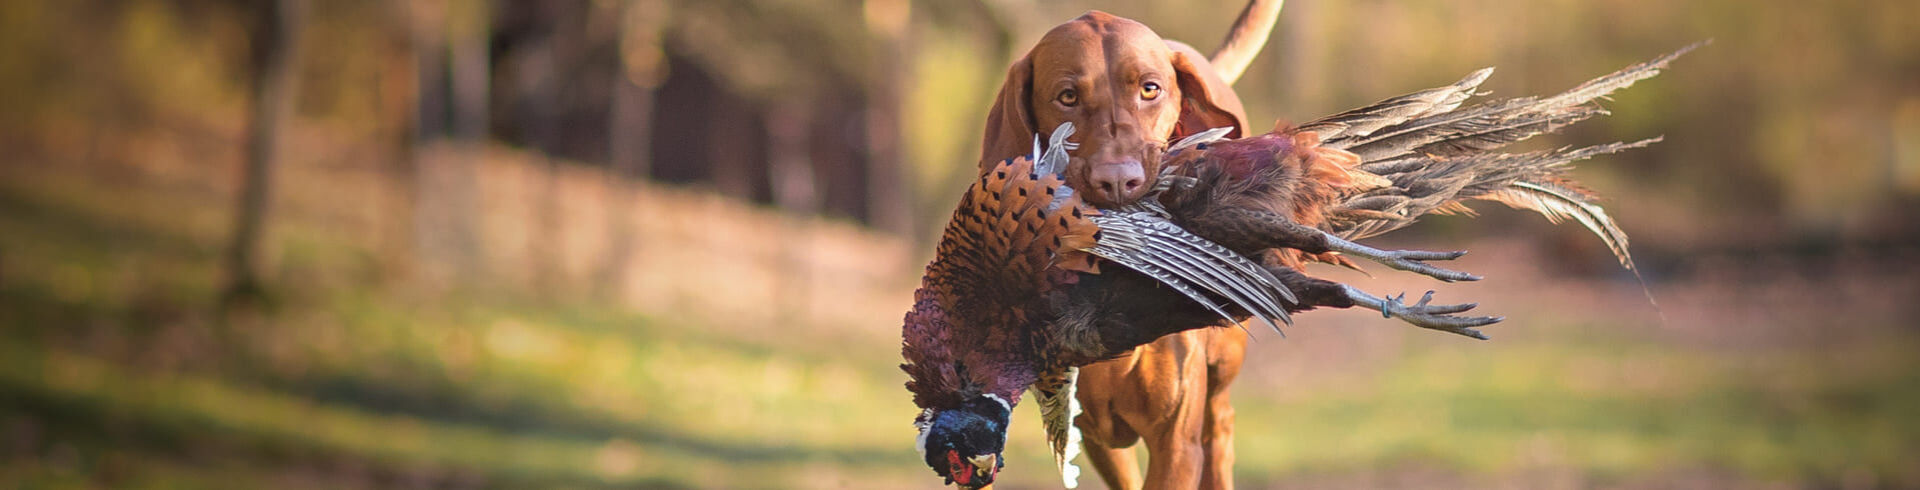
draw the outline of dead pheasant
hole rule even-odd
[[[1000,466],[1007,421],[1023,390],[1036,392],[1057,460],[1071,487],[1073,368],[1142,345],[1168,333],[1249,319],[1288,321],[1287,312],[1317,307],[1366,307],[1420,326],[1485,338],[1472,328],[1500,321],[1495,317],[1452,317],[1474,305],[1428,305],[1428,297],[1411,306],[1303,274],[1297,269],[1307,259],[1353,266],[1345,257],[1360,257],[1448,281],[1479,278],[1425,263],[1458,257],[1462,252],[1382,251],[1349,241],[1401,228],[1428,212],[1463,212],[1462,199],[1485,199],[1580,221],[1603,236],[1626,266],[1625,237],[1583,191],[1558,176],[1574,160],[1651,142],[1508,155],[1489,151],[1603,112],[1588,102],[1653,74],[1683,51],[1617,72],[1550,99],[1515,99],[1457,109],[1488,74],[1485,69],[1452,86],[1423,91],[1258,137],[1225,142],[1204,133],[1172,146],[1158,192],[1133,207],[1102,211],[1088,208],[1058,179],[1071,127],[1057,128],[1045,155],[1006,161],[987,173],[962,197],[903,325],[903,366],[920,413],[918,447],[926,463],[949,482],[971,488],[991,484]]]
[[[987,172],[964,195],[944,233],[903,325],[903,364],[916,405],[923,409],[916,423],[921,432],[917,446],[928,465],[949,482],[971,487],[991,483],[999,467],[1007,420],[1021,393],[1032,387],[1040,399],[1050,438],[1065,470],[1073,368],[1128,351],[1168,333],[1162,326],[1179,325],[1189,329],[1255,318],[1276,329],[1297,305],[1286,280],[1255,261],[1180,229],[1165,214],[1149,209],[1094,210],[1057,176],[1066,165],[1071,124],[1055,130],[1047,151],[1003,162]],[[1063,320],[1059,315],[1086,285],[1105,288],[1109,277],[1117,284],[1149,284],[1126,309],[1143,311],[1135,320],[1151,320],[1160,312],[1180,316],[1176,319],[1102,324]],[[1358,247],[1381,257],[1447,258],[1458,254],[1380,251]],[[1450,318],[1413,311],[1406,314],[1435,322]],[[1102,311],[1101,304],[1082,304],[1076,311]]]

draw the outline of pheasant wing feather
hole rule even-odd
[[[1089,252],[1101,258],[1144,273],[1159,272],[1167,274],[1153,278],[1177,289],[1205,305],[1213,305],[1199,291],[1212,294],[1257,317],[1274,329],[1279,330],[1273,319],[1289,322],[1286,310],[1280,306],[1281,298],[1293,298],[1292,293],[1269,274],[1253,274],[1245,271],[1261,268],[1247,258],[1234,254],[1218,254],[1220,246],[1179,228],[1161,216],[1145,212],[1106,213],[1093,219],[1101,227],[1101,236]],[[1218,308],[1213,309],[1231,324],[1235,319]]]

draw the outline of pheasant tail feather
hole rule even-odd
[[[1514,182],[1508,187],[1483,196],[1481,199],[1502,203],[1514,208],[1538,212],[1555,224],[1569,219],[1579,223],[1601,239],[1624,267],[1630,270],[1635,269],[1628,247],[1628,237],[1602,207],[1592,202],[1584,193],[1555,184],[1527,182]]]
[[[1041,413],[1047,440],[1066,488],[1076,488],[1080,470],[1072,461],[1077,458],[1081,444],[1081,434],[1073,422],[1082,410],[1076,397],[1078,368],[1069,367],[1044,373],[1030,389]]]

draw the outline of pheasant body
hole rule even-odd
[[[1194,303],[1196,309],[1219,320],[1236,314],[1285,319],[1282,303],[1289,294],[1256,263],[1196,237],[1151,213],[1096,210],[1086,205],[1057,177],[1069,146],[1061,141],[1072,129],[1063,126],[1047,153],[1008,160],[987,171],[962,197],[915,294],[915,305],[903,319],[903,370],[910,376],[907,385],[922,412],[916,423],[922,432],[921,449],[928,464],[954,484],[973,485],[991,481],[1005,433],[992,437],[990,427],[1004,430],[1006,414],[1030,386],[1046,400],[1050,432],[1059,441],[1069,440],[1070,402],[1072,368],[1106,358],[1152,339],[1157,333],[1088,329],[1085,324],[1058,321],[1057,308],[1086,277],[1100,277],[1103,264],[1118,264],[1106,271],[1138,270],[1180,293],[1169,300]]]

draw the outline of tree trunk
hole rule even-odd
[[[811,216],[820,213],[819,183],[812,158],[809,125],[814,121],[811,110],[803,100],[776,103],[770,108],[765,121],[769,142],[769,179],[772,183],[772,195],[776,205],[794,215]]]
[[[409,237],[411,260],[405,264],[411,274],[434,270],[445,255],[444,221],[440,221],[442,200],[434,185],[437,174],[428,159],[433,143],[444,140],[448,130],[449,104],[447,66],[447,6],[445,0],[416,0],[398,4],[406,18],[408,34],[408,52],[412,62],[412,118],[409,130],[404,168],[399,172],[411,208]]]
[[[484,141],[488,133],[490,74],[489,43],[491,0],[454,0],[449,12],[449,56],[451,75],[451,88],[453,103],[450,127],[453,138],[458,142],[476,144]]]
[[[609,164],[613,194],[608,215],[609,243],[595,282],[602,294],[617,297],[624,297],[627,272],[632,262],[636,224],[633,209],[638,185],[650,174],[651,127],[656,91],[665,76],[665,62],[660,40],[660,30],[666,17],[665,2],[656,0],[617,4],[614,14],[620,19],[618,47],[621,66],[614,71],[611,107],[608,122]]]
[[[912,205],[904,189],[906,182],[901,130],[902,124],[902,99],[908,83],[909,67],[905,62],[909,53],[908,25],[911,21],[911,0],[866,0],[866,24],[877,54],[872,58],[868,81],[865,124],[868,150],[867,206],[869,223],[876,228],[903,237],[912,234]]]
[[[512,70],[521,106],[510,108],[510,113],[518,114],[527,146],[537,150],[544,170],[537,194],[528,195],[529,232],[525,236],[525,266],[535,294],[554,294],[562,284],[563,268],[560,256],[566,251],[564,230],[561,224],[560,160],[555,154],[561,150],[560,121],[563,116],[560,73],[571,65],[563,61],[563,43],[561,30],[573,27],[573,17],[568,10],[569,2],[532,3],[533,12],[522,12],[544,25],[519,41],[521,45],[503,68]]]
[[[418,0],[404,3],[408,29],[410,53],[414,62],[414,118],[410,137],[416,149],[445,136],[448,130],[447,55],[447,6],[444,0]]]
[[[451,0],[446,9],[446,43],[448,110],[447,130],[452,142],[451,157],[424,160],[426,177],[422,179],[422,194],[431,201],[427,225],[434,228],[432,247],[444,265],[451,266],[448,276],[453,279],[484,272],[478,225],[479,207],[477,172],[482,163],[489,122],[490,63],[488,43],[492,2],[488,0]]]
[[[255,33],[256,46],[253,56],[253,85],[250,120],[242,187],[239,194],[232,243],[227,256],[229,275],[227,295],[230,299],[259,295],[263,286],[259,270],[266,225],[274,192],[274,181],[282,123],[292,113],[296,96],[300,33],[304,18],[305,0],[274,0],[261,6]]]
[[[785,256],[776,266],[778,270],[774,303],[777,313],[787,317],[805,317],[809,313],[806,309],[814,292],[809,287],[812,261],[808,260],[811,253],[808,219],[820,212],[819,182],[813,165],[809,123],[814,120],[808,103],[803,101],[774,102],[765,120],[769,143],[769,174],[774,202],[782,209],[783,236],[790,241],[780,249]]]

